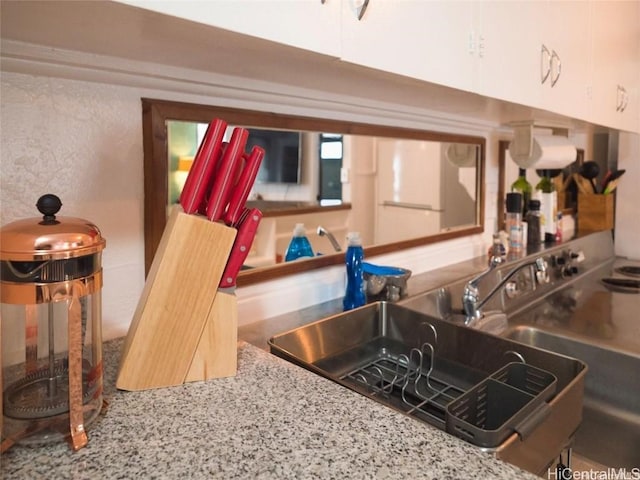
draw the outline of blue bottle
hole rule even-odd
[[[314,255],[311,245],[306,235],[304,224],[299,223],[294,226],[293,236],[285,253],[285,260],[286,262],[295,260],[302,257],[313,257]]]
[[[363,269],[363,260],[364,256],[362,244],[360,236],[358,232],[353,232],[348,235],[348,246],[345,257],[347,280],[345,296],[343,300],[343,307],[344,311],[350,310],[361,306],[366,303],[366,296],[364,288]]]

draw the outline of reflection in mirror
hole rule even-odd
[[[562,210],[563,215],[570,215],[575,214],[577,207],[577,190],[575,182],[573,180],[573,174],[578,172],[581,166],[584,162],[584,149],[577,149],[577,154],[576,161],[564,168],[561,173],[553,178],[555,188],[558,195],[558,208]],[[510,141],[499,141],[499,169],[497,213],[498,225],[499,231],[505,228],[504,218],[506,193],[511,191],[511,185],[517,179],[519,172],[519,168],[509,155],[508,150]],[[536,170],[529,169],[525,171],[527,180],[531,185],[534,190],[540,178]]]
[[[252,251],[238,280],[240,285],[343,262],[343,258],[331,240],[332,235],[343,251],[348,231],[360,231],[368,256],[436,242],[482,231],[484,138],[271,114],[231,109],[183,104],[145,99],[143,103],[145,146],[145,244],[148,269],[166,221],[167,208],[176,203],[193,157],[211,118],[223,118],[230,124],[250,128],[249,144],[256,141],[267,148],[263,168],[250,196],[250,205],[259,207],[264,214]],[[316,257],[287,263],[281,263],[295,223],[304,223]]]

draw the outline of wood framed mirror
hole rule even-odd
[[[175,199],[170,199],[169,180],[173,168],[168,149],[169,144],[168,125],[171,121],[207,123],[214,118],[222,118],[230,125],[311,133],[315,135],[338,134],[345,138],[345,158],[350,157],[350,168],[340,170],[341,180],[351,184],[351,189],[338,204],[319,208],[323,213],[335,210],[348,210],[354,223],[376,210],[374,222],[380,227],[384,216],[395,219],[396,225],[378,228],[369,241],[364,241],[365,253],[368,257],[480,233],[484,230],[484,195],[485,139],[481,137],[289,115],[222,107],[149,99],[142,100],[143,117],[145,266],[148,272],[166,224],[167,208]],[[328,266],[343,264],[344,253],[332,253],[328,246],[324,254],[308,259],[257,267],[243,270],[238,277],[238,285],[242,286]],[[404,183],[394,182],[389,198],[382,199],[377,193],[363,204],[355,199],[370,190],[377,192],[390,188],[377,173],[379,169],[402,170],[407,168],[398,166],[398,152],[406,149],[435,150],[435,160],[423,153],[419,154],[419,174],[405,175]],[[357,149],[361,150],[368,170],[361,177],[373,177],[364,184],[355,182],[361,172],[353,160]],[[418,224],[419,228],[399,238],[385,238],[384,233],[396,233],[397,225]],[[438,204],[415,202],[410,192],[435,192]],[[314,193],[322,187],[311,183],[318,181],[318,175],[308,175],[314,167],[305,162],[302,174]],[[436,221],[433,233],[425,234],[422,217],[448,219]],[[316,194],[292,213],[302,213],[318,200]],[[431,164],[438,164],[437,174],[430,175],[425,167]],[[389,151],[389,157],[396,160],[380,160],[380,151]],[[444,178],[453,183],[440,186]],[[414,223],[410,218],[420,218]]]

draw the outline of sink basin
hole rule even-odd
[[[640,357],[628,353],[606,349],[561,335],[553,334],[537,328],[526,326],[518,326],[507,332],[505,337],[519,342],[577,358],[585,362],[590,368],[585,380],[583,421],[576,435],[574,449],[578,454],[607,466],[630,469],[640,466],[640,374]]]
[[[581,421],[583,385],[586,367],[581,361],[442,320],[396,304],[377,302],[358,309],[336,315],[276,336],[268,340],[272,353],[330,379],[400,412],[468,440],[449,428],[451,417],[450,407],[466,398],[485,382],[495,383],[492,378],[508,364],[524,360],[532,369],[541,369],[555,378],[554,393],[549,394],[546,412],[526,420],[527,428],[516,425],[498,445],[488,447],[482,443],[472,442],[500,458],[537,474],[543,473],[565,447]],[[531,393],[532,401],[541,400],[535,387]],[[528,404],[527,408],[539,412],[540,408]]]

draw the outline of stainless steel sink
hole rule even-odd
[[[537,474],[543,473],[567,445],[581,421],[584,378],[587,368],[581,361],[435,318],[396,304],[377,302],[349,312],[342,313],[273,337],[269,342],[272,353],[315,372],[403,413],[447,431],[448,406],[510,362],[524,361],[529,365],[552,374],[557,380],[555,395],[550,398],[545,414],[527,420],[527,428],[515,427],[499,445],[485,449],[500,458]]]
[[[505,337],[519,342],[577,358],[588,364],[589,368],[585,381],[583,421],[576,435],[574,449],[576,453],[605,465],[631,469],[640,466],[640,356],[624,352],[607,349],[566,336],[547,332],[538,328],[527,326],[518,326],[506,332]]]

